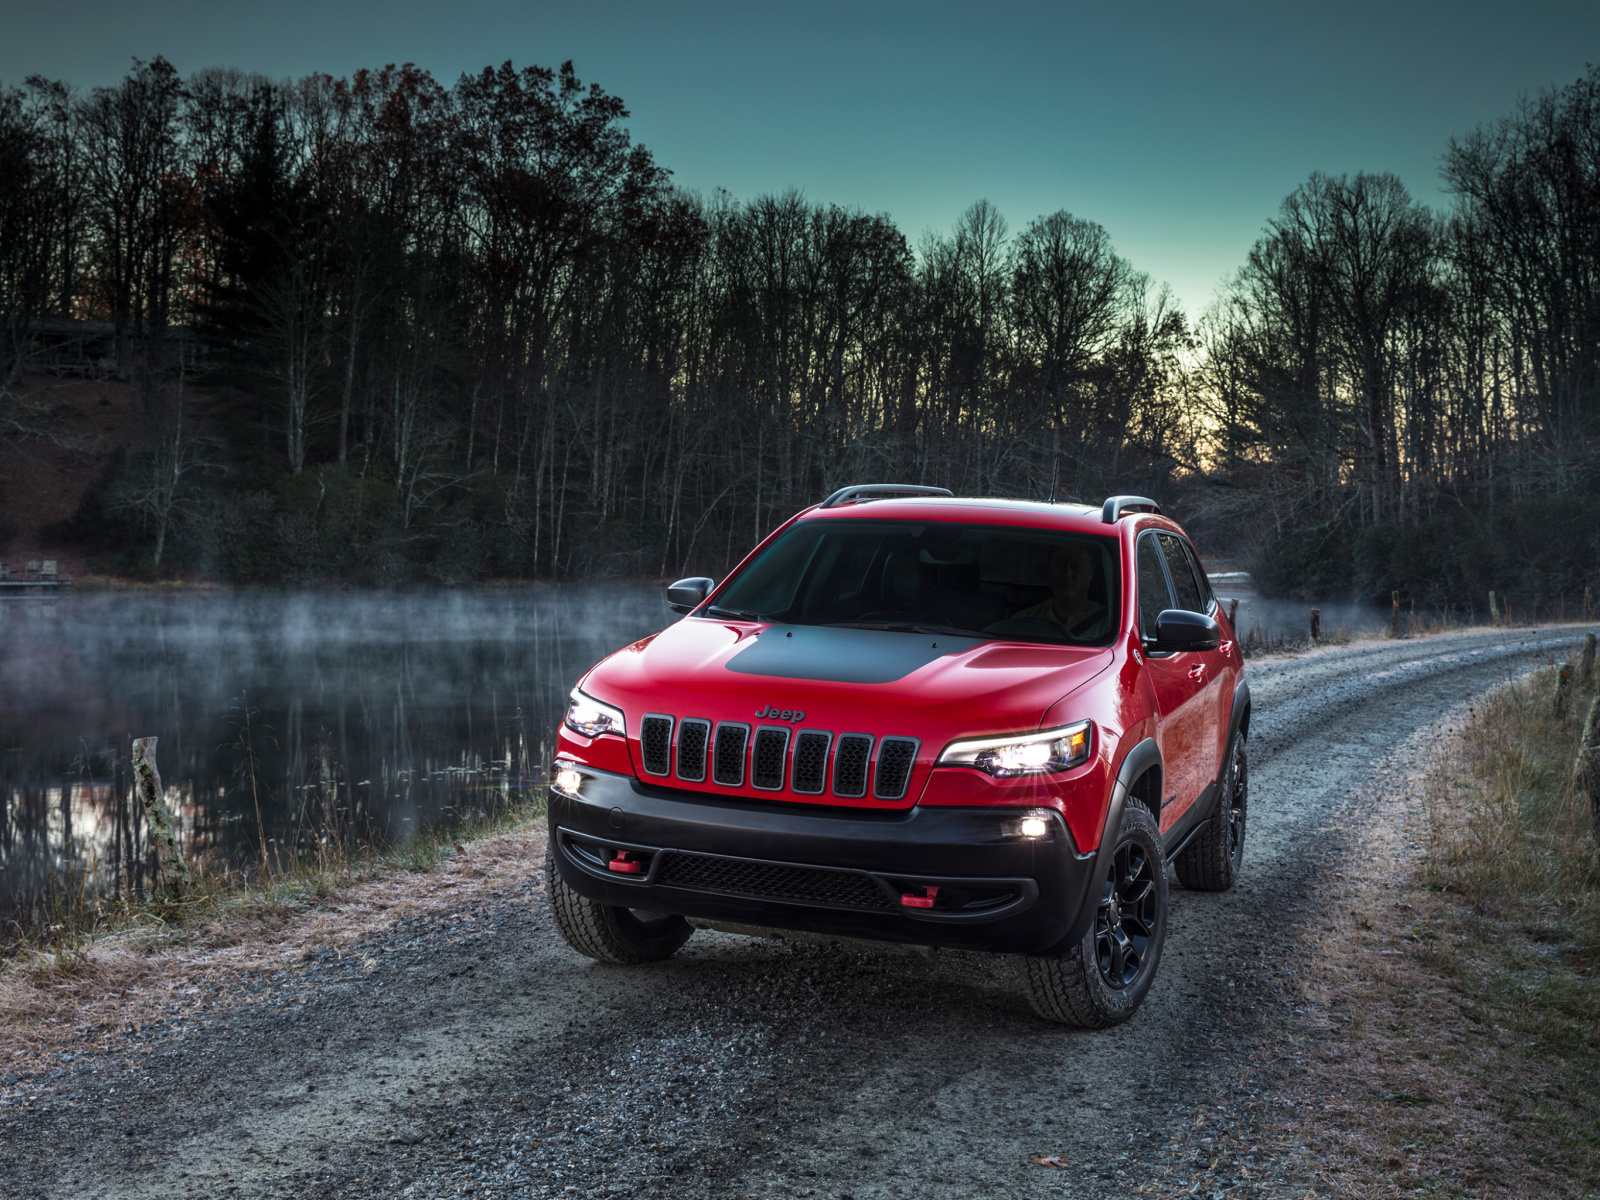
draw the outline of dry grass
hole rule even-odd
[[[337,870],[282,876],[266,886],[238,886],[200,894],[183,907],[146,906],[109,928],[48,949],[31,949],[0,964],[0,1073],[42,1067],[53,1051],[103,1043],[117,1033],[217,1002],[217,993],[247,995],[255,977],[331,949],[341,954],[358,952],[362,940],[402,919],[455,910],[522,883],[542,864],[545,840],[538,807],[528,805],[458,846],[448,837],[416,839],[402,847],[359,856]]]
[[[1273,1099],[1283,1149],[1309,1148],[1318,1161],[1316,1194],[1337,1196],[1592,1197],[1600,1194],[1600,993],[1592,969],[1600,953],[1600,862],[1585,800],[1574,787],[1569,773],[1594,683],[1578,681],[1565,718],[1553,712],[1554,666],[1505,687],[1468,710],[1458,728],[1441,730],[1430,752],[1384,788],[1388,811],[1346,876],[1325,895],[1317,967],[1303,985],[1306,1015],[1259,1068],[1284,1080]]]

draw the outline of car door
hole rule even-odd
[[[1136,562],[1140,632],[1157,715],[1157,743],[1163,759],[1163,795],[1157,824],[1164,833],[1193,802],[1208,780],[1200,778],[1208,757],[1204,740],[1209,723],[1204,709],[1205,675],[1203,655],[1195,652],[1159,652],[1152,649],[1159,612],[1180,606],[1175,599],[1163,549],[1154,531],[1140,534]]]
[[[1197,792],[1218,778],[1227,715],[1221,711],[1225,682],[1232,684],[1228,669],[1232,646],[1225,649],[1219,645],[1217,650],[1189,653],[1189,676],[1201,686],[1199,720],[1201,728],[1197,744]],[[1210,607],[1209,585],[1199,570],[1193,549],[1185,538],[1162,531],[1157,536],[1173,588],[1176,607],[1207,615]]]
[[[1203,654],[1207,665],[1207,690],[1206,703],[1215,723],[1213,764],[1210,768],[1208,782],[1221,777],[1226,754],[1235,690],[1239,683],[1241,656],[1231,636],[1221,642],[1216,650]],[[1212,592],[1207,575],[1192,544],[1183,538],[1183,546],[1199,590],[1204,612],[1215,620],[1219,615],[1219,604]]]

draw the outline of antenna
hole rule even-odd
[[[1057,454],[1053,465],[1051,487],[1048,502],[1053,505],[1057,502],[1057,490],[1059,475],[1059,454]]]

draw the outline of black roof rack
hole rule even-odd
[[[935,496],[950,497],[954,495],[949,489],[922,485],[898,484],[868,484],[850,486],[838,490],[829,496],[819,507],[829,508],[870,499],[915,496]]]
[[[1161,509],[1154,501],[1147,498],[1128,495],[1118,495],[1106,499],[1102,508],[1102,521],[1108,524],[1115,523],[1124,513],[1151,513],[1160,515]]]

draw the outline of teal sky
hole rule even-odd
[[[888,213],[915,242],[926,229],[945,230],[970,202],[987,196],[1018,230],[1035,216],[1062,208],[1106,226],[1122,255],[1172,288],[1193,315],[1238,263],[1282,198],[1311,172],[1395,171],[1419,199],[1442,205],[1436,165],[1449,137],[1507,113],[1522,94],[1573,81],[1600,55],[1600,4],[1544,0],[1445,3],[923,4],[815,2],[798,4],[577,2],[283,0],[257,5],[189,0],[0,0],[0,82],[14,85],[33,72],[87,86],[114,81],[133,57],[167,56],[181,71],[222,64],[279,76],[415,61],[445,82],[492,62],[553,65],[572,58],[580,76],[622,97],[631,110],[630,128],[687,189],[725,188],[740,198],[796,186],[812,199]]]

